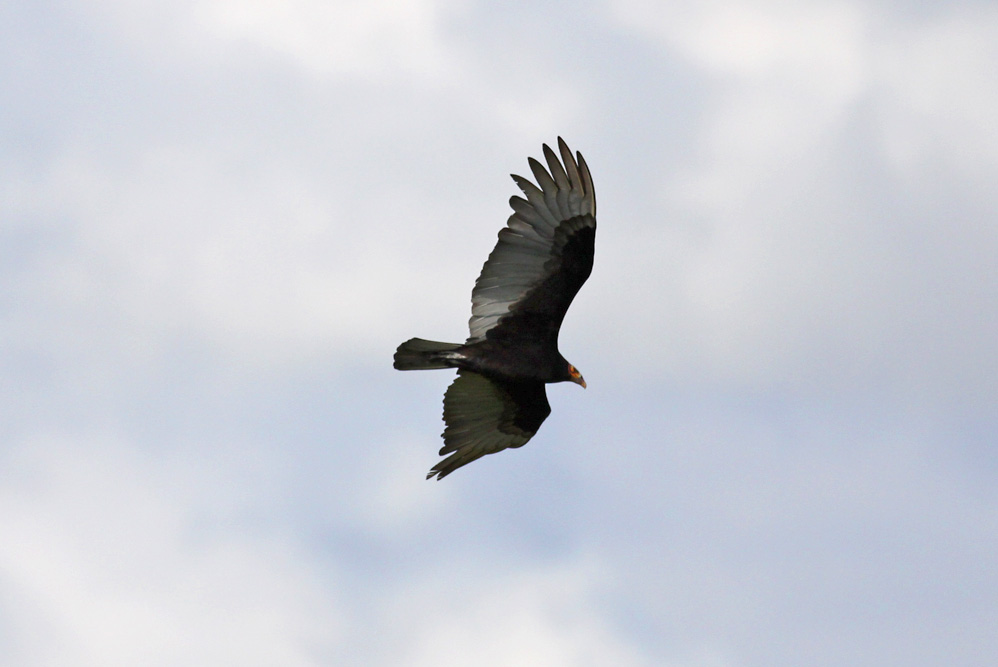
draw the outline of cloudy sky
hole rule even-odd
[[[997,664],[998,610],[998,8],[991,2],[762,1],[481,3],[470,0],[41,0],[3,4],[0,15],[0,650],[8,665],[478,665],[688,667]],[[596,266],[564,324],[560,347],[590,384],[551,387],[552,415],[529,446],[481,460],[438,483],[423,480],[439,449],[441,398],[451,372],[399,374],[390,367],[394,347],[409,336],[458,341],[467,335],[471,287],[506,218],[514,173],[560,135],[588,158],[600,203]]]

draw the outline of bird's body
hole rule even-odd
[[[537,342],[516,345],[506,341],[485,340],[463,345],[435,342],[416,338],[404,343],[396,354],[395,367],[400,370],[424,370],[431,368],[462,368],[487,377],[502,379],[516,378],[521,380],[546,383],[572,380],[567,372],[568,362],[559,354],[553,359],[548,345]],[[412,351],[415,346],[420,346],[413,361],[408,363],[406,351]]]
[[[514,211],[486,262],[472,292],[472,316],[469,322],[470,336],[464,344],[445,343],[413,338],[398,346],[393,365],[400,370],[458,368],[458,376],[446,392],[444,401],[445,443],[439,454],[450,454],[427,474],[440,478],[482,456],[527,443],[550,412],[544,387],[546,383],[570,381],[586,386],[581,374],[558,352],[558,336],[566,311],[592,270],[595,235],[595,197],[591,176],[581,153],[574,156],[560,137],[558,143],[561,160],[546,144],[543,148],[549,171],[534,159],[528,160],[538,186],[516,175],[512,176],[527,198],[513,197],[509,202]]]

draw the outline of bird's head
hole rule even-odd
[[[568,370],[569,380],[586,388],[586,383],[582,375],[574,365],[568,364]]]

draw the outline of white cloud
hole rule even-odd
[[[390,642],[397,646],[387,664],[423,665],[522,665],[531,667],[605,665],[635,666],[653,664],[603,621],[603,614],[598,605],[598,591],[607,584],[607,571],[594,563],[581,558],[573,562],[501,572],[501,565],[486,563],[461,563],[406,591],[404,595],[382,607],[390,615],[384,621],[385,626],[397,628],[402,632]]]
[[[172,3],[150,0],[142,2],[100,1],[81,1],[81,10],[95,27],[111,26],[118,39],[146,52],[152,44],[173,57],[183,54],[201,60],[228,59],[257,55],[284,61],[308,74],[323,77],[373,77],[420,76],[435,80],[455,65],[441,37],[444,21],[461,4],[452,0],[339,0],[328,2],[312,0],[190,0]]]
[[[15,604],[4,609],[4,623],[16,639],[5,657],[18,665],[70,663],[79,665],[211,663],[270,664],[320,664],[313,651],[336,640],[342,628],[341,615],[327,577],[292,540],[248,527],[218,525],[216,513],[232,489],[225,478],[180,465],[169,456],[153,457],[106,438],[70,440],[58,437],[38,437],[18,443],[6,450],[0,487],[0,528],[6,538],[0,556],[0,586]]]
[[[673,371],[754,383],[856,383],[875,374],[911,387],[934,383],[941,392],[995,391],[986,378],[998,365],[990,339],[997,334],[994,322],[966,309],[967,292],[994,294],[994,269],[980,256],[998,253],[998,238],[979,215],[996,205],[991,183],[998,177],[998,146],[985,126],[998,107],[998,93],[991,73],[998,16],[993,10],[955,7],[949,19],[934,22],[902,21],[852,3],[713,2],[690,9],[634,2],[614,5],[620,23],[667,54],[678,54],[698,66],[713,85],[698,123],[694,155],[686,167],[661,175],[658,213],[665,225],[642,227],[643,240],[625,247],[601,246],[612,262],[641,266],[642,283],[657,286],[633,299],[603,299],[640,318],[634,343],[643,350],[663,348]],[[964,202],[954,210],[952,196]]]
[[[624,25],[653,39],[715,75],[756,80],[761,83],[791,82],[812,92],[855,90],[862,80],[862,58],[870,12],[851,2],[793,3],[760,1],[740,3],[718,0],[690,5],[631,0],[613,5],[613,15]]]
[[[876,47],[876,100],[883,110],[882,125],[884,147],[900,177],[915,180],[941,165],[977,189],[987,191],[998,168],[998,137],[993,130],[994,109],[998,109],[998,84],[991,65],[998,56],[998,9],[988,5],[972,5],[939,21],[887,29]]]
[[[871,13],[849,3],[789,3],[771,2],[733,3],[720,0],[682,9],[683,5],[668,5],[663,12],[658,4],[637,1],[614,4],[615,14],[621,24],[669,52],[676,52],[704,70],[704,74],[718,84],[703,121],[699,159],[685,179],[671,186],[667,196],[695,204],[700,213],[709,211],[729,215],[744,209],[743,199],[756,192],[760,182],[778,174],[787,165],[813,152],[842,119],[843,112],[866,90],[872,74],[869,67]]]
[[[483,564],[481,550],[462,548],[417,575],[400,579],[388,563],[377,581],[347,580],[334,559],[323,559],[268,516],[277,463],[244,442],[237,456],[220,456],[221,443],[206,443],[204,460],[193,457],[194,446],[171,452],[146,451],[112,437],[75,438],[35,436],[6,450],[0,480],[0,526],[6,542],[0,553],[0,587],[8,604],[2,608],[7,659],[24,666],[73,662],[80,665],[133,664],[327,664],[331,656],[365,664],[455,665],[649,665],[641,649],[608,622],[598,600],[612,584],[613,569],[579,556],[564,556],[555,563]],[[410,465],[416,457],[394,449],[375,456],[346,476],[359,482],[317,502],[335,514],[321,531],[335,524],[349,527],[346,534],[397,540],[399,548],[409,552],[428,515],[445,511],[456,521],[467,521],[444,485],[427,483]],[[676,665],[721,665],[725,662],[690,659]],[[361,602],[340,589],[365,589]],[[398,469],[386,476],[375,473],[374,465]],[[372,494],[362,491],[367,483],[376,487]],[[342,486],[333,474],[328,484]]]
[[[441,21],[456,3],[448,0],[341,0],[337,2],[306,0],[206,0],[195,5],[194,12],[196,22],[210,34],[235,44],[243,42],[286,56],[306,70],[322,74],[378,75],[393,70],[410,74],[434,75],[454,66],[454,60],[447,52],[441,39]]]
[[[345,346],[363,350],[392,343],[371,334],[376,330],[389,337],[400,312],[418,309],[419,304],[405,301],[397,286],[414,282],[406,272],[408,247],[378,226],[392,217],[391,201],[365,201],[348,197],[332,183],[321,190],[288,163],[254,165],[233,176],[231,163],[240,157],[189,146],[150,147],[117,166],[86,154],[62,157],[44,178],[18,188],[17,206],[71,223],[58,231],[63,241],[50,247],[31,268],[31,280],[19,282],[18,291],[25,308],[13,314],[11,341],[27,348],[47,347],[114,355],[120,363],[154,364],[180,339],[201,340],[230,359],[280,363],[311,357]],[[426,266],[417,280],[442,284],[447,280]],[[404,214],[411,220],[419,216],[418,207]],[[105,336],[108,326],[116,329],[116,337]],[[381,219],[373,210],[385,209]]]

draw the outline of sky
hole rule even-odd
[[[0,651],[7,665],[306,665],[727,667],[998,664],[998,132],[998,6],[990,2],[601,1],[480,3],[469,0],[39,0],[0,7]],[[471,287],[509,214],[510,178],[559,136],[585,155],[595,180],[599,224],[594,271],[565,319],[559,346],[589,384],[549,386],[552,415],[528,446],[482,459],[439,482],[423,479],[441,447],[441,399],[452,372],[397,373],[390,364],[396,344],[412,336],[461,342],[467,335]]]

